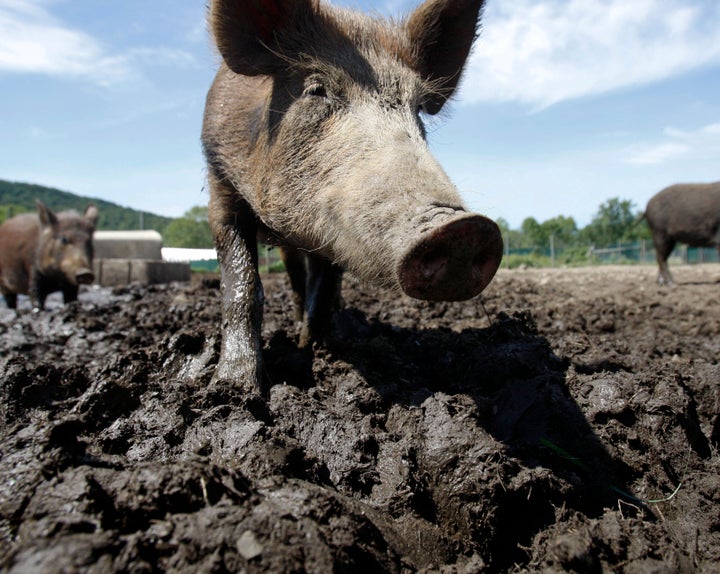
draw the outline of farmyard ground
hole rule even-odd
[[[5,572],[563,572],[714,572],[720,562],[720,283],[720,265],[673,267],[677,288],[656,287],[654,267],[608,267],[542,270],[502,270],[483,296],[470,302],[429,304],[366,288],[347,278],[344,291],[345,310],[337,316],[332,340],[312,351],[298,351],[286,277],[265,277],[265,372],[272,387],[267,401],[228,381],[209,384],[219,347],[219,291],[216,277],[181,285],[84,291],[77,304],[19,316],[0,307],[0,564]]]

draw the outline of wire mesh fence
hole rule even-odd
[[[622,243],[606,246],[586,246],[553,244],[542,247],[526,247],[512,248],[506,244],[505,253],[506,266],[527,263],[554,266],[592,264],[647,264],[656,262],[656,252],[652,241],[645,240],[629,243]],[[689,247],[685,245],[678,245],[670,255],[668,262],[690,264],[720,262],[720,256],[716,248],[707,248]]]
[[[593,248],[590,254],[601,262],[613,262],[647,263],[656,261],[656,253],[651,241],[642,241],[634,243],[622,244],[599,249]],[[715,248],[707,248],[689,247],[685,245],[678,245],[671,254],[668,260],[688,264],[718,262],[720,258]]]

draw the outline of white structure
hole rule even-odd
[[[206,261],[210,261],[217,260],[217,252],[213,249],[200,249],[163,247],[161,250],[163,260],[169,262],[183,262]]]

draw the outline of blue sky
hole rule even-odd
[[[542,221],[558,215],[573,216],[581,228],[591,220],[600,204],[612,197],[632,200],[640,210],[654,193],[670,183],[720,180],[720,3],[715,0],[488,0],[483,28],[460,90],[448,111],[430,121],[429,144],[472,210],[507,220],[516,229],[528,215]],[[0,125],[1,131],[0,178],[42,184],[164,215],[179,216],[192,206],[206,204],[205,171],[199,140],[205,95],[218,63],[204,24],[206,0],[0,0]],[[338,4],[391,16],[409,12],[417,2],[406,0],[333,0]]]

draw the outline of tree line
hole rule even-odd
[[[518,229],[512,229],[502,217],[497,222],[502,232],[507,254],[520,253],[527,255],[542,254],[553,248],[564,253],[563,257],[571,259],[584,256],[590,247],[603,247],[651,239],[649,228],[640,220],[642,212],[635,209],[633,201],[613,198],[601,204],[588,226],[579,228],[574,218],[560,215],[541,222],[532,217],[527,217]],[[39,199],[54,210],[75,209],[82,212],[89,202],[96,203],[101,215],[99,229],[127,230],[136,229],[153,229],[161,233],[164,245],[170,247],[213,248],[213,241],[208,220],[208,209],[204,206],[194,206],[178,218],[168,218],[119,206],[103,200],[83,197],[44,186],[0,180],[0,222],[21,212],[35,211],[35,198]]]
[[[651,234],[647,225],[641,220],[643,211],[635,211],[633,201],[612,198],[601,204],[591,222],[583,228],[579,228],[573,217],[557,216],[541,223],[532,217],[525,218],[519,230],[511,230],[507,222],[500,218],[497,222],[502,231],[504,238],[508,239],[511,245],[519,247],[548,247],[552,238],[558,243],[568,246],[606,246],[629,242],[651,239]]]
[[[0,223],[6,219],[25,212],[36,212],[35,202],[37,198],[55,212],[72,209],[82,213],[90,202],[95,204],[100,212],[98,229],[109,230],[126,230],[149,229],[156,230],[162,234],[172,218],[162,216],[125,207],[97,198],[89,198],[56,189],[34,184],[0,180]]]
[[[570,263],[585,259],[592,248],[599,248],[651,240],[650,230],[642,218],[643,212],[636,209],[632,201],[618,198],[611,198],[599,206],[597,212],[587,226],[580,228],[572,217],[557,216],[542,222],[537,221],[534,217],[528,217],[522,223],[520,229],[511,229],[506,221],[501,218],[497,222],[502,232],[507,255],[517,254],[530,255],[547,255],[551,249],[562,254],[563,263]]]
[[[559,248],[579,248],[586,251],[591,246],[601,247],[650,239],[650,231],[646,224],[640,220],[643,212],[635,211],[633,201],[612,198],[600,205],[596,214],[588,225],[580,229],[572,217],[558,216],[539,223],[533,216],[526,218],[519,229],[510,229],[509,224],[501,218],[497,220],[507,246],[512,249],[534,249],[540,251],[548,249],[553,244]],[[181,247],[212,247],[212,237],[207,219],[207,207],[196,206],[174,221],[166,228],[166,244]]]

